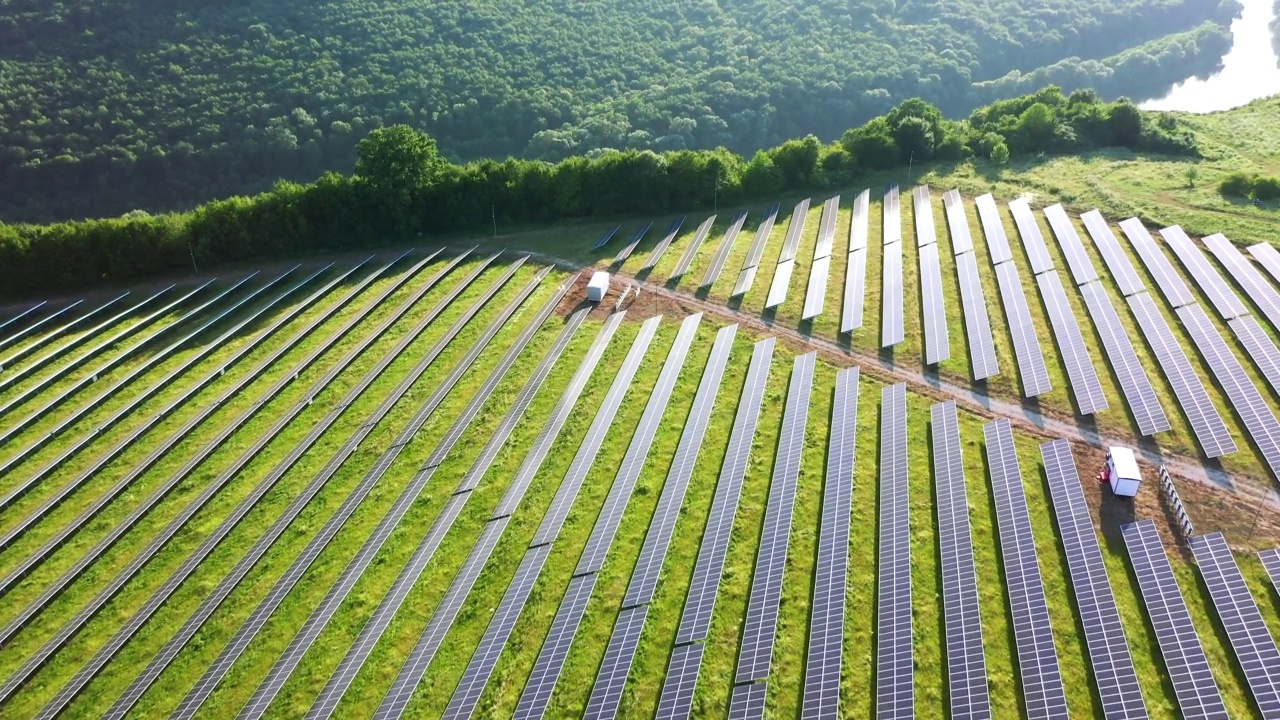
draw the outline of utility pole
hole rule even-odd
[[[193,269],[195,276],[199,276],[198,266],[195,257],[193,248],[189,240],[187,243],[189,251],[193,265]]]
[[[907,180],[907,185],[910,186],[911,182],[912,170],[914,158],[914,152],[912,151],[909,156],[909,162]]]
[[[496,240],[497,237],[496,210],[496,205],[491,205],[492,218],[493,222],[494,236]]]

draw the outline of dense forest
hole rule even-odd
[[[1092,90],[1065,94],[1055,86],[1034,93],[976,109],[967,120],[947,121],[937,107],[915,97],[826,144],[811,134],[744,157],[729,150],[612,150],[570,157],[557,163],[517,158],[452,163],[431,136],[404,124],[375,129],[359,142],[353,176],[330,172],[309,186],[281,180],[269,193],[210,202],[188,212],[154,215],[136,210],[118,218],[40,225],[0,225],[0,296],[18,297],[123,283],[182,270],[193,260],[206,269],[226,263],[380,245],[426,234],[475,231],[494,223],[548,222],[563,219],[663,213],[777,197],[778,193],[848,187],[870,171],[889,170],[914,162],[973,163],[995,173],[1013,157],[1080,152],[1105,146],[1166,155],[1197,156],[1196,138],[1172,115],[1142,112],[1131,101],[1102,102]]]
[[[921,97],[955,118],[988,103],[1056,84],[1067,90],[1094,88],[1103,98],[1157,96],[1179,78],[1212,72],[1231,43],[1227,27],[1240,8],[1236,0],[659,0],[644,3],[619,0],[313,0],[302,4],[282,0],[0,0],[0,218],[31,221],[186,208],[201,200],[266,190],[278,179],[312,180],[326,170],[351,171],[358,141],[374,128],[402,123],[430,133],[451,162],[509,156],[554,161],[602,149],[671,151],[723,147],[741,155],[810,133],[826,142],[911,97]]]

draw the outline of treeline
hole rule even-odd
[[[922,97],[952,117],[1053,83],[1070,90],[1093,87],[1104,97],[1152,97],[1182,78],[1212,71],[1231,42],[1227,27],[1240,8],[1238,0],[1059,0],[1035,5],[1015,0],[737,0],[731,2],[568,0],[516,3],[499,0],[337,0],[228,2],[113,0],[6,0],[0,13],[0,217],[35,221],[186,208],[206,199],[268,190],[277,179],[310,180],[329,170],[351,172],[359,139],[378,127],[404,123],[430,133],[453,162],[510,156],[555,161],[604,149],[667,151],[724,147],[743,155],[812,133],[825,142],[913,97]]]
[[[1077,152],[1108,145],[1161,153],[1195,154],[1194,138],[1169,115],[1144,113],[1127,101],[1104,103],[1088,90],[1065,95],[1052,86],[1037,93],[983,107],[963,121],[947,121],[937,107],[914,98],[825,145],[812,134],[745,157],[728,150],[614,151],[570,158],[555,164],[514,158],[455,164],[443,157],[433,138],[404,124],[375,130],[360,142],[354,176],[329,173],[308,186],[282,180],[270,192],[208,203],[190,212],[151,216],[139,211],[120,218],[44,225],[0,225],[0,288],[6,296],[30,296],[85,289],[104,283],[125,283],[189,268],[193,254],[202,270],[224,263],[371,246],[419,235],[484,229],[495,217],[504,224],[628,214],[647,215],[774,197],[783,192],[853,185],[864,173],[931,161],[1007,162],[1010,157]]]
[[[1237,172],[1229,175],[1222,181],[1219,187],[1220,192],[1223,196],[1265,201],[1280,200],[1280,177],[1273,177]]]

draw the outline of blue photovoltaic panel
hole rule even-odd
[[[1043,235],[1027,202],[1020,198],[1008,203],[1025,249],[1028,255],[1033,274],[1039,274],[1054,268],[1054,263],[1048,251]]]
[[[679,232],[687,216],[682,216],[672,221],[665,236],[659,242],[654,248],[642,267],[640,268],[640,272],[651,270],[656,266]]]
[[[609,243],[616,234],[620,228],[620,226],[614,226],[605,232],[592,248],[592,250],[599,250]]]
[[[1121,526],[1122,533],[1146,609],[1163,657],[1167,672],[1183,717],[1189,720],[1225,720],[1229,717],[1162,542],[1152,520],[1143,520]]]
[[[965,252],[955,256],[959,285],[965,320],[965,327],[969,345],[969,353],[974,380],[984,380],[999,373],[991,327],[986,305],[985,292],[980,279],[976,257],[973,252]]]
[[[795,260],[787,260],[778,264],[775,269],[775,274],[765,304],[765,308],[775,308],[785,301],[788,291],[795,264]]]
[[[1051,389],[1037,331],[1032,321],[1025,294],[1016,265],[1010,261],[996,265],[996,272],[1009,330],[1011,335],[1024,394],[1028,398],[1037,396]]]
[[[1215,255],[1246,294],[1261,311],[1274,328],[1280,329],[1280,294],[1239,250],[1221,234],[1216,234],[1204,238],[1204,243]]]
[[[620,264],[626,261],[631,255],[653,225],[652,221],[639,228],[629,241],[619,252],[612,261],[614,265]]]
[[[1062,677],[1055,649],[1049,611],[1032,530],[1020,466],[1009,421],[1003,419],[986,424],[984,431],[1000,543],[1019,667],[1027,718],[1069,718]]]
[[[909,512],[908,443],[906,421],[906,385],[900,383],[883,388],[881,404],[880,484],[876,651],[876,716],[878,720],[895,720],[914,718],[912,602]]]
[[[1280,548],[1261,550],[1258,554],[1261,561],[1270,578],[1273,585],[1280,594]]]
[[[1228,321],[1228,325],[1232,329],[1250,357],[1261,372],[1264,379],[1276,393],[1280,393],[1280,349],[1252,315],[1244,315]]]
[[[904,341],[904,300],[902,243],[896,242],[884,246],[883,250],[882,295],[882,326],[881,347],[890,347]]]
[[[1219,532],[1191,537],[1189,542],[1217,613],[1263,718],[1280,718],[1280,652],[1224,536]]]
[[[542,717],[550,700],[560,673],[595,586],[597,574],[593,573],[572,578],[560,605],[524,688],[513,716],[514,720],[535,720]]]
[[[883,229],[883,244],[887,245],[901,240],[902,235],[901,224],[900,193],[898,185],[891,185],[885,189],[882,207]]]
[[[954,400],[933,405],[931,409],[931,428],[941,567],[947,671],[951,717],[955,719],[983,720],[991,717],[977,579],[958,421]]]
[[[753,285],[758,272],[758,266],[752,266],[742,270],[739,275],[732,293],[732,297],[738,297],[745,294]]]
[[[1133,246],[1161,292],[1169,303],[1176,308],[1195,302],[1195,298],[1181,277],[1142,223],[1134,217],[1120,222],[1120,227]]]
[[[672,653],[658,705],[657,717],[666,720],[688,720],[692,713],[692,705],[699,670],[705,647],[704,643],[693,643],[676,647]]]
[[[1145,285],[1108,224],[1097,209],[1081,214],[1081,219],[1099,251],[1110,273],[1115,280],[1122,294],[1126,296],[1146,290]],[[1136,218],[1130,220],[1137,223]]]
[[[763,718],[767,694],[767,684],[762,682],[745,685],[741,685],[734,688],[730,704],[729,720],[759,720]]]
[[[593,720],[609,720],[617,716],[626,680],[635,656],[649,608],[648,604],[624,609],[620,612],[590,695],[584,716]]]
[[[914,213],[913,214],[918,247],[936,243],[936,228],[932,211],[930,190],[927,185],[916,186],[913,192]]]
[[[715,252],[711,261],[700,283],[700,287],[706,288],[714,285],[721,275],[735,241],[741,230],[747,217],[745,210],[739,214],[727,230]]]
[[[694,237],[680,258],[668,279],[668,282],[683,277],[688,271],[693,261],[705,240],[717,216],[712,214],[697,229]]]
[[[840,195],[835,195],[824,202],[823,210],[820,222],[820,227],[813,257],[815,261],[832,255],[834,242],[834,238],[840,199]]]
[[[1078,285],[1100,279],[1096,270],[1086,251],[1082,241],[1065,211],[1059,203],[1044,208],[1044,213],[1059,244],[1062,249],[1074,281]]]
[[[865,189],[856,196],[853,204],[850,229],[849,246],[850,252],[860,249],[866,249],[868,245],[869,201],[870,189]]]
[[[1145,720],[1147,712],[1114,595],[1069,442],[1059,439],[1040,445],[1056,519],[1090,659],[1093,679],[1098,688],[1104,716],[1109,720]]]
[[[1011,261],[1013,257],[997,206],[991,193],[976,197],[976,204],[992,264],[997,265]]]
[[[925,365],[935,365],[950,358],[949,336],[945,302],[942,289],[942,281],[938,245],[934,243],[919,248],[919,256],[922,298],[922,311],[924,323]]]
[[[849,333],[862,327],[864,315],[866,262],[867,251],[866,247],[852,251],[848,256],[841,322],[841,333]]]
[[[1225,280],[1179,226],[1173,226],[1160,230],[1160,233],[1218,313],[1224,320],[1246,314],[1247,310]]]
[[[1267,271],[1271,278],[1275,282],[1280,283],[1280,252],[1272,244],[1263,242],[1247,247],[1250,253]]]
[[[776,203],[766,210],[760,224],[757,229],[747,255],[744,259],[742,270],[758,266],[762,259],[770,235],[774,226],[780,206]]]
[[[958,255],[972,251],[974,248],[962,197],[958,190],[952,189],[943,194],[944,207],[951,239],[953,253]]]
[[[811,199],[805,198],[797,203],[791,216],[779,257],[779,263],[791,261],[796,258],[807,219],[807,215]]]
[[[1078,411],[1082,415],[1090,415],[1107,408],[1108,404],[1099,381],[1092,359],[1088,351],[1059,277],[1054,269],[1037,276],[1037,282],[1053,328],[1061,358],[1064,364]]]
[[[823,257],[814,261],[811,270],[801,319],[809,320],[821,314],[824,304],[830,268],[831,257]]]
[[[1140,435],[1147,436],[1168,430],[1171,426],[1146,373],[1138,358],[1127,333],[1121,324],[1112,302],[1099,281],[1081,286],[1087,309],[1101,338],[1101,345],[1118,380],[1130,411],[1135,419]]]

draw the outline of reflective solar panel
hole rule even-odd
[[[649,608],[648,604],[624,609],[620,612],[596,677],[596,681],[586,707],[584,718],[604,720],[616,717],[622,698],[623,690],[635,656]]]
[[[762,682],[734,687],[730,703],[729,720],[759,720],[763,718],[767,694],[767,684]]]
[[[916,186],[913,192],[914,212],[913,214],[918,247],[936,243],[936,231],[932,209],[930,191],[927,185]]]
[[[954,400],[933,405],[931,409],[931,430],[939,544],[941,555],[941,572],[948,688],[951,718],[979,720],[991,717],[988,679],[985,662],[979,598],[958,420]]]
[[[1111,300],[1099,281],[1080,286],[1089,313],[1100,336],[1102,348],[1108,359],[1141,435],[1150,436],[1158,432],[1169,430],[1171,426],[1147,375],[1138,358],[1126,331],[1122,326]]]
[[[754,283],[758,270],[758,266],[752,266],[742,270],[739,275],[731,295],[733,297],[737,297],[743,295],[750,290]]]
[[[1260,560],[1269,576],[1273,585],[1276,589],[1277,593],[1280,593],[1280,548],[1262,550],[1258,553]]]
[[[942,289],[942,281],[938,245],[934,243],[919,248],[919,256],[922,298],[922,310],[924,325],[925,365],[935,365],[950,358],[949,336],[945,302]]]
[[[1066,440],[1058,439],[1040,445],[1055,515],[1089,655],[1093,679],[1098,688],[1104,716],[1110,720],[1138,720],[1147,718],[1147,712],[1114,595],[1070,445]]]
[[[1080,215],[1088,232],[1098,249],[1110,273],[1116,282],[1122,294],[1127,296],[1145,290],[1145,285],[1128,257],[1124,252],[1109,225],[1103,218],[1100,212],[1095,209]],[[1129,222],[1138,222],[1131,218]],[[1145,233],[1145,228],[1138,227]]]
[[[794,362],[761,535],[757,550],[755,567],[744,625],[735,681],[741,683],[768,678],[775,638],[799,472],[804,448],[804,440],[816,358],[816,354],[811,352],[797,357]]]
[[[1016,265],[1010,261],[996,265],[996,272],[1006,317],[1007,325],[1011,335],[1024,394],[1028,398],[1047,392],[1051,389],[1037,331],[1032,321],[1026,298]]]
[[[1240,667],[1244,674],[1255,701],[1264,718],[1280,718],[1280,652],[1224,536],[1219,532],[1191,537],[1189,541],[1202,576]]]
[[[883,244],[887,245],[901,240],[902,234],[901,223],[900,194],[898,185],[890,185],[885,191],[882,203],[882,218]]]
[[[776,267],[773,279],[765,304],[765,308],[775,308],[785,302],[795,265],[794,259],[779,263]]]
[[[1228,325],[1234,332],[1247,353],[1261,372],[1264,379],[1276,393],[1280,393],[1280,349],[1252,315],[1245,315],[1228,321]]]
[[[1049,317],[1078,411],[1082,415],[1090,415],[1107,408],[1108,404],[1099,381],[1092,358],[1089,353],[1057,272],[1050,270],[1036,277]]]
[[[1210,398],[1200,378],[1165,319],[1148,293],[1140,292],[1129,297],[1128,302],[1150,347],[1172,388],[1176,398],[1191,426],[1206,457],[1215,458],[1236,451],[1237,447],[1216,407]]]
[[[905,339],[904,328],[902,245],[899,241],[884,246],[882,279],[883,287],[881,296],[882,308],[882,320],[881,347],[889,347],[901,343]]]
[[[963,307],[973,380],[983,380],[998,374],[999,370],[989,318],[986,305],[985,292],[979,276],[976,255],[972,252],[964,252],[955,257],[959,279],[959,289]]]
[[[687,216],[682,216],[672,221],[665,236],[659,242],[654,248],[638,272],[643,272],[651,270],[656,266],[680,230]]]
[[[1002,419],[984,425],[984,434],[1012,623],[1027,718],[1069,718],[1064,688],[1055,648],[1049,613],[1023,483],[1022,474],[1009,421]]]
[[[614,226],[606,231],[596,242],[592,248],[592,250],[599,250],[609,243],[616,234],[620,228],[620,226]]]
[[[849,246],[850,252],[860,249],[866,249],[868,241],[869,207],[869,189],[865,189],[855,197],[853,205],[850,229]]]
[[[891,720],[914,717],[912,605],[906,388],[904,383],[883,387],[881,403],[880,480],[876,648],[876,717],[881,720]]]
[[[719,279],[735,241],[741,230],[747,217],[746,211],[740,213],[726,231],[712,258],[711,262],[706,270],[700,283],[700,287],[705,288],[712,286]]]
[[[692,715],[692,704],[701,662],[705,648],[704,643],[693,643],[676,647],[672,653],[658,705],[656,717],[666,720],[686,720]]]
[[[1177,313],[1214,376],[1241,421],[1241,425],[1254,441],[1273,475],[1280,476],[1280,423],[1272,410],[1202,309],[1197,304],[1178,308]]]
[[[775,203],[766,210],[760,224],[757,228],[752,244],[742,266],[742,270],[757,267],[762,259],[767,242],[774,226],[779,209],[779,205]]]
[[[963,200],[958,190],[952,189],[943,194],[944,207],[951,239],[953,253],[957,255],[970,252],[974,249],[967,218],[964,208]]]
[[[1184,267],[1196,282],[1211,304],[1222,318],[1227,319],[1246,314],[1247,310],[1225,280],[1179,226],[1160,229],[1160,233],[1179,258]]]
[[[825,200],[820,223],[820,227],[813,257],[815,261],[832,255],[840,198],[839,194]]]
[[[809,639],[802,710],[803,720],[826,720],[838,717],[841,664],[845,618],[846,577],[848,572],[849,540],[857,420],[859,368],[842,369],[837,375],[829,437],[813,594],[810,616]]]
[[[1077,285],[1100,279],[1097,272],[1079,236],[1065,211],[1059,203],[1044,208],[1044,213],[1059,244],[1062,249],[1074,281]]]
[[[675,279],[683,277],[688,271],[693,261],[705,240],[717,216],[713,214],[705,220],[697,229],[694,236],[689,245],[682,254],[671,274],[668,278],[668,282]]]
[[[1140,221],[1135,218],[1130,218],[1120,223],[1121,229],[1135,249],[1150,274],[1166,299],[1174,308],[1179,307],[1195,302],[1195,298],[1186,284],[1163,252]]]
[[[1280,328],[1280,294],[1262,275],[1237,247],[1220,234],[1215,234],[1204,238],[1204,243],[1215,255],[1246,294],[1261,311],[1274,328]]]
[[[594,573],[572,578],[542,645],[530,675],[523,690],[514,715],[514,720],[534,720],[543,716],[549,703],[559,676],[595,586],[598,575]]]
[[[997,206],[991,193],[976,197],[976,204],[992,264],[997,265],[1010,261],[1013,257]]]
[[[779,263],[790,261],[796,258],[806,223],[811,198],[805,198],[797,203],[793,209],[779,257]]]
[[[1009,207],[1012,213],[1018,231],[1028,255],[1033,274],[1039,274],[1054,268],[1054,263],[1048,251],[1043,235],[1027,202],[1020,198],[1009,203]]]
[[[1123,525],[1121,529],[1143,600],[1183,717],[1192,720],[1206,719],[1223,720],[1229,717],[1162,542],[1153,522],[1148,519]]]
[[[625,262],[631,255],[653,225],[652,220],[639,228],[626,245],[621,249],[612,262],[615,265]]]
[[[821,314],[824,304],[830,268],[831,257],[824,257],[814,260],[810,273],[802,315],[802,319],[809,320]]]
[[[1248,247],[1249,252],[1267,271],[1273,281],[1280,283],[1280,252],[1272,244],[1263,242]]]
[[[866,260],[867,250],[865,247],[849,253],[846,273],[841,322],[841,333],[849,333],[862,327],[864,315]]]

